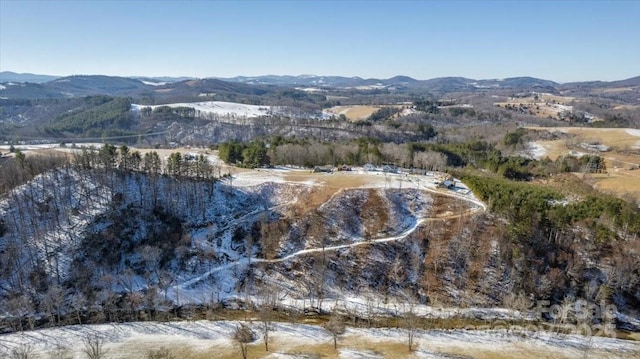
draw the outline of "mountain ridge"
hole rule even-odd
[[[400,75],[385,79],[353,77],[304,75],[294,76],[289,75],[239,76],[228,78],[210,77],[201,79],[184,77],[130,77],[99,75],[76,75],[63,77],[45,77],[49,75],[19,74],[4,71],[0,75],[0,97],[6,99],[27,99],[64,98],[95,95],[121,96],[139,98],[165,98],[169,96],[180,96],[184,99],[212,95],[218,93],[230,93],[246,96],[259,96],[269,93],[295,89],[307,92],[326,91],[365,91],[365,93],[385,91],[396,93],[427,93],[440,96],[450,93],[475,93],[504,90],[522,92],[528,91],[554,93],[558,94],[563,91],[574,93],[599,91],[606,88],[640,88],[640,76],[611,82],[601,81],[578,82],[563,84],[548,80],[527,76],[498,79],[474,79],[463,77],[441,77],[424,80],[419,80],[408,76]],[[629,93],[627,97],[633,100],[634,93]],[[47,78],[51,80],[42,83]]]
[[[97,76],[114,77],[134,79],[142,81],[146,80],[160,82],[180,82],[190,80],[216,79],[224,81],[243,82],[261,82],[265,84],[272,82],[291,84],[301,84],[307,82],[317,82],[321,80],[330,80],[344,82],[361,82],[365,84],[373,82],[386,82],[391,83],[404,82],[408,83],[442,81],[444,79],[458,79],[475,82],[508,82],[514,80],[520,80],[543,81],[559,85],[588,84],[620,84],[632,80],[634,84],[640,80],[640,75],[622,79],[608,81],[600,80],[593,80],[560,82],[532,76],[519,76],[500,78],[481,78],[475,79],[462,76],[444,76],[422,79],[418,79],[407,75],[399,74],[389,78],[383,78],[354,76],[322,75],[307,74],[295,75],[278,75],[272,74],[252,76],[240,75],[231,77],[211,76],[200,77],[188,76],[130,76],[95,74],[77,74],[62,76],[45,74],[25,73],[19,73],[11,71],[1,71],[0,76],[0,83],[13,82],[21,82],[44,83],[63,78],[78,76],[92,77]]]
[[[62,76],[49,75],[28,73],[18,73],[10,71],[2,71],[0,74],[0,83],[13,82],[23,82],[42,83],[57,79]]]

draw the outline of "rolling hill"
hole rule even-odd
[[[184,77],[142,77],[136,78],[96,75],[81,75],[61,77],[3,72],[1,79],[0,97],[12,99],[60,98],[93,95],[105,95],[163,99],[176,98],[182,99],[215,94],[229,94],[245,96],[262,96],[293,88],[310,89],[325,91],[347,90],[354,91],[388,90],[397,93],[417,93],[441,95],[452,93],[517,92],[535,91],[536,92],[573,94],[585,96],[616,96],[632,103],[640,101],[637,96],[640,86],[638,77],[618,81],[606,82],[597,81],[560,84],[552,81],[529,77],[519,77],[500,79],[473,79],[461,77],[444,77],[425,80],[419,80],[406,76],[397,76],[387,79],[333,76],[302,75],[298,76],[286,76],[270,75],[264,76],[196,79]]]
[[[60,76],[45,75],[28,73],[17,73],[9,71],[2,71],[0,74],[0,83],[15,82],[21,82],[42,83],[51,81],[56,79],[60,77]]]

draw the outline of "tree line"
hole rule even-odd
[[[537,160],[520,156],[505,156],[495,144],[480,140],[472,140],[464,142],[409,142],[397,144],[369,137],[363,137],[346,141],[328,142],[279,136],[274,136],[266,139],[247,142],[234,141],[221,143],[217,146],[220,158],[227,163],[250,168],[269,166],[295,166],[311,168],[315,166],[331,165],[336,166],[344,164],[358,166],[370,163],[378,165],[386,163],[408,168],[439,170],[468,167],[487,170],[508,179],[526,181],[536,178],[543,178],[557,173],[574,172],[601,173],[607,170],[604,159],[599,155],[570,156],[560,156],[554,162],[548,158]],[[508,133],[504,138],[504,143],[511,146],[521,142],[522,131],[518,130],[514,133]]]
[[[379,165],[387,163],[405,167],[412,167],[432,170],[438,168],[443,169],[446,165],[444,156],[434,151],[422,151],[417,154],[412,145],[386,143],[374,138],[358,138],[350,141],[330,142],[274,136],[269,140],[256,140],[249,142],[234,141],[221,143],[217,147],[221,159],[229,164],[252,168],[268,166],[293,166],[309,168],[328,165],[336,166],[345,164],[355,166],[360,166],[368,163]]]
[[[155,176],[164,175],[175,177],[191,177],[196,179],[213,180],[221,175],[219,167],[213,165],[204,154],[185,154],[178,152],[173,152],[165,159],[160,157],[156,151],[150,151],[143,154],[137,150],[131,150],[127,145],[116,146],[108,143],[99,148],[83,148],[73,153],[72,160],[73,164],[83,169],[97,169],[142,172]]]

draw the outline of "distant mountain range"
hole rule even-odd
[[[59,76],[25,73],[17,73],[9,71],[2,71],[0,74],[0,83],[17,82],[44,83],[65,77],[75,77],[73,76]],[[144,82],[159,83],[163,83],[176,82],[193,79],[193,77],[148,77],[140,76],[138,77],[129,77],[131,78],[138,79]],[[99,76],[97,75],[87,75],[90,76]]]
[[[478,80],[461,77],[445,77],[426,80],[417,80],[407,76],[397,76],[387,79],[366,79],[355,77],[301,75],[297,76],[281,76],[273,75],[249,77],[215,78],[197,79],[185,77],[124,77],[97,75],[78,75],[65,77],[31,74],[20,74],[6,71],[0,73],[0,98],[14,99],[61,98],[94,95],[127,96],[133,97],[164,98],[172,96],[206,96],[210,94],[231,93],[243,95],[261,96],[267,93],[281,91],[286,88],[293,88],[307,92],[344,90],[359,91],[426,92],[438,95],[457,92],[499,91],[503,90],[520,91],[587,93],[604,88],[621,88],[630,89],[634,92],[640,91],[640,76],[620,81],[606,82],[597,81],[562,84],[547,80],[530,77],[522,77]]]
[[[27,73],[17,73],[9,71],[0,72],[0,83],[15,82],[23,82],[38,83],[42,83],[54,80],[61,77],[59,76],[43,75]]]
[[[406,76],[397,76],[387,79],[365,79],[358,77],[320,76],[311,75],[291,76],[282,76],[266,75],[268,76],[249,77],[241,76],[221,79],[226,81],[265,85],[292,85],[308,87],[366,88],[402,87],[411,88],[443,88],[459,90],[471,90],[483,88],[543,87],[554,87],[560,85],[556,82],[529,77],[521,77],[504,79],[478,80],[460,77],[445,77],[426,80],[419,80]]]
[[[212,94],[235,94],[260,96],[270,91],[265,86],[211,79],[190,79],[172,82],[167,78],[144,78],[140,79],[134,78],[97,75],[77,75],[66,77],[62,77],[43,83],[22,82],[14,81],[0,83],[0,99],[47,99],[76,97],[93,95],[126,96],[136,98],[158,98],[193,97],[206,96]]]

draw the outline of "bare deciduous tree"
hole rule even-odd
[[[404,324],[406,328],[407,332],[408,346],[410,352],[414,350],[415,337],[418,327],[419,317],[416,315],[414,306],[411,302],[405,309],[403,316]]]
[[[333,337],[334,345],[334,349],[337,349],[337,340],[338,336],[344,334],[346,329],[344,323],[342,319],[334,308],[331,316],[329,321],[323,326]]]
[[[54,323],[57,326],[61,325],[61,316],[63,308],[64,301],[66,296],[66,292],[62,287],[58,286],[52,286],[46,293],[43,299],[44,306],[50,318],[50,321]]]
[[[371,295],[366,295],[366,303],[365,301],[366,309],[366,314],[367,326],[370,328],[375,315],[375,311],[374,306],[375,305],[374,300]]]
[[[24,296],[18,296],[7,301],[5,305],[5,309],[13,316],[15,317],[15,324],[14,329],[22,331],[24,330],[23,322],[23,318],[29,316],[33,311],[33,306],[29,300]]]
[[[72,309],[75,313],[76,318],[78,322],[78,324],[82,324],[81,313],[84,309],[87,304],[87,300],[85,296],[82,292],[78,291],[70,295],[69,301],[70,309]]]
[[[240,346],[243,359],[247,359],[247,349],[248,351],[247,345],[252,342],[256,339],[255,334],[247,325],[241,323],[237,326],[233,336],[233,340]]]
[[[107,351],[105,350],[104,345],[105,342],[104,339],[98,336],[88,336],[83,339],[83,343],[84,347],[82,351],[88,359],[105,359]]]
[[[313,308],[313,300],[312,296],[315,295],[317,308],[319,312],[322,312],[322,302],[323,302],[326,284],[327,270],[328,263],[326,260],[324,250],[323,250],[322,254],[314,256],[312,271],[307,285],[309,289],[310,297],[310,304]]]
[[[259,314],[262,325],[261,329],[263,336],[265,347],[265,351],[269,351],[268,345],[269,343],[269,333],[272,329],[272,324],[274,315],[273,312],[277,305],[278,294],[274,291],[269,288],[266,288],[262,296],[262,301],[259,308]]]
[[[24,343],[23,343],[14,348],[10,349],[9,354],[9,358],[14,359],[28,359],[35,358],[34,350],[32,346],[32,345]]]

